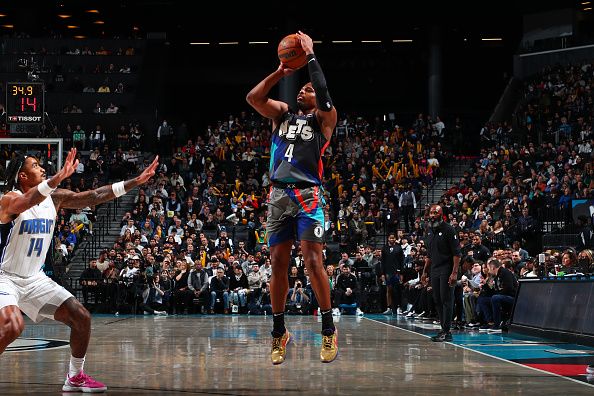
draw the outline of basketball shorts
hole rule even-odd
[[[319,186],[307,187],[309,188],[297,189],[272,187],[269,195],[267,221],[266,225],[268,246],[272,246],[290,240],[309,241],[322,243],[324,239],[324,200],[322,190]]]
[[[46,318],[53,319],[56,311],[64,302],[74,296],[69,292],[55,282],[41,271],[33,276],[24,278],[16,275],[10,274],[0,271],[0,309],[10,305],[18,306],[29,318],[35,322],[40,322]]]

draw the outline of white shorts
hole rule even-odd
[[[30,277],[25,278],[10,274],[0,271],[0,309],[12,305],[18,306],[29,318],[35,322],[40,322],[46,318],[53,319],[56,311],[64,302],[74,296],[64,288],[56,283],[41,271],[37,274]]]

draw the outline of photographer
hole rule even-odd
[[[238,261],[235,261],[233,268],[234,274],[230,276],[229,281],[229,286],[231,297],[231,304],[240,308],[238,309],[247,308],[247,295],[249,292],[249,285],[247,276],[243,272],[241,267]]]
[[[289,298],[292,294],[294,290],[296,282],[300,282],[303,286],[305,283],[303,276],[299,274],[299,269],[294,265],[290,267],[290,273],[288,278],[289,288],[288,296]]]
[[[167,315],[167,313],[164,309],[163,301],[163,297],[165,293],[160,287],[160,275],[155,275],[148,280],[147,286],[144,290],[142,294],[142,302],[140,305],[140,309],[145,312],[155,315]]]
[[[341,270],[341,274],[336,278],[335,293],[335,302],[339,309],[350,309],[355,303],[356,307],[356,314],[361,315],[364,313],[360,310],[359,293],[359,283],[357,277],[351,273],[351,266],[347,265],[344,265]]]
[[[290,296],[290,300],[287,306],[289,313],[298,314],[307,314],[309,310],[310,303],[310,299],[306,292],[306,291],[301,280],[297,280],[295,283]]]

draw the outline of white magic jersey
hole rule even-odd
[[[0,270],[23,277],[29,277],[40,272],[45,261],[47,252],[51,244],[54,228],[57,213],[51,195],[43,201],[18,215],[14,220],[8,223],[0,223]],[[19,190],[14,192],[22,194]]]

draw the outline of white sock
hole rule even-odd
[[[84,364],[85,360],[85,357],[81,358],[76,358],[72,356],[71,355],[69,367],[69,371],[68,375],[70,378],[74,377],[80,373],[83,369]]]

